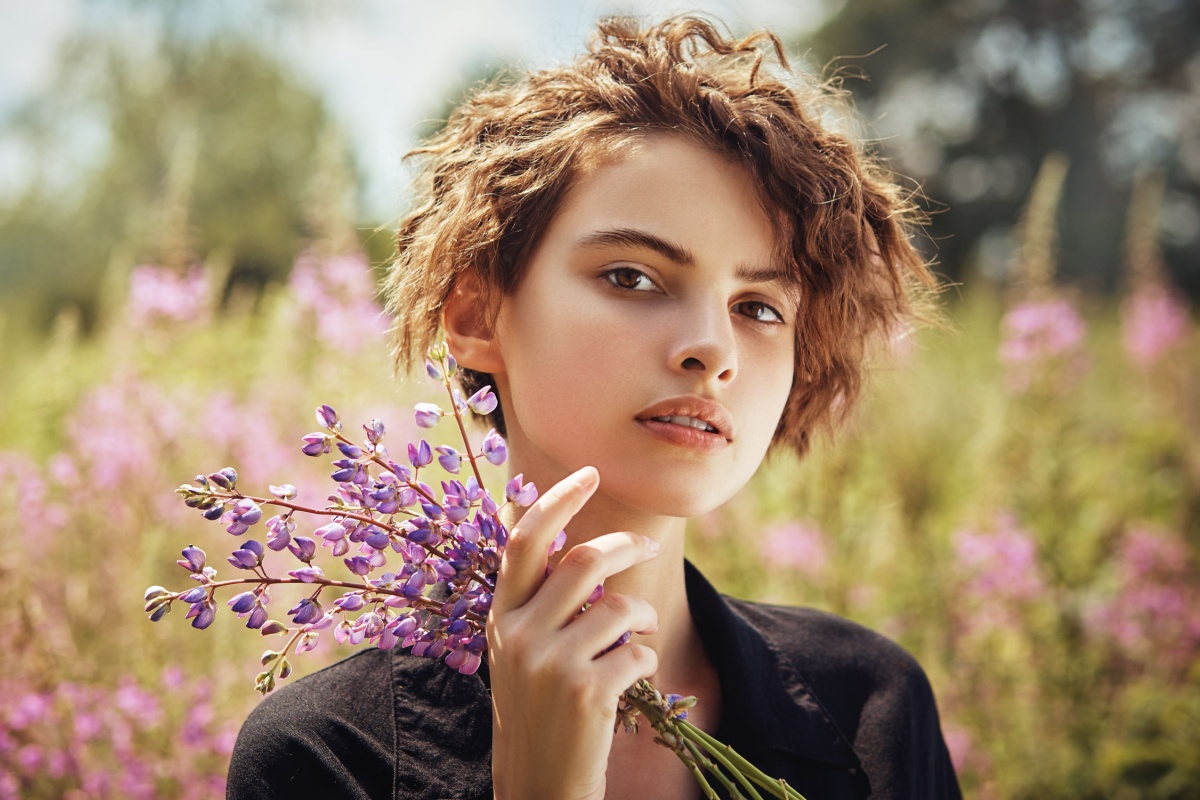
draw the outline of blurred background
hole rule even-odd
[[[403,154],[438,126],[465,91],[499,72],[559,63],[580,50],[598,15],[703,11],[740,33],[766,26],[783,36],[796,69],[841,77],[863,118],[860,131],[922,197],[931,220],[921,244],[945,281],[946,326],[894,341],[854,422],[802,462],[775,457],[736,500],[693,523],[690,557],[730,595],[825,608],[882,631],[913,651],[931,676],[963,785],[970,797],[1200,798],[1200,361],[1193,307],[1200,290],[1200,5],[1184,0],[761,0],[680,4],[571,2],[151,2],[147,0],[48,0],[4,6],[0,28],[0,544],[0,797],[219,797],[235,730],[258,698],[252,686],[262,642],[226,612],[206,631],[191,631],[180,612],[152,625],[141,610],[141,590],[153,583],[183,589],[187,576],[171,562],[192,542],[219,564],[236,540],[183,506],[171,490],[197,473],[235,465],[245,488],[290,481],[311,499],[329,492],[321,465],[298,454],[316,404],[332,403],[348,421],[384,418],[393,443],[415,434],[410,405],[433,397],[431,384],[392,376],[375,289],[409,192]],[[295,661],[303,675],[350,652],[328,640]]]

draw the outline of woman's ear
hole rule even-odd
[[[489,326],[484,301],[476,276],[465,273],[456,283],[443,308],[442,323],[447,345],[459,364],[467,369],[493,374],[504,371],[503,359],[494,334],[493,326]]]

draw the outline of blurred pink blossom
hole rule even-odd
[[[759,544],[760,556],[766,564],[775,564],[797,570],[814,579],[824,572],[829,560],[829,547],[824,533],[815,525],[809,522],[788,522],[768,529],[764,532]]]
[[[967,591],[974,597],[981,599],[1027,600],[1036,598],[1044,589],[1037,557],[1037,546],[1030,533],[1020,528],[1010,516],[1003,515],[992,532],[961,531],[955,536],[957,563],[967,576]]]
[[[1123,303],[1121,311],[1122,331],[1122,342],[1125,352],[1134,365],[1142,369],[1149,369],[1189,335],[1190,323],[1189,311],[1185,301],[1166,286],[1156,283],[1137,290]]]
[[[1087,327],[1072,304],[1064,298],[1058,298],[1020,303],[1012,307],[1002,319],[999,357],[1006,370],[1006,382],[1010,390],[1017,392],[1026,391],[1045,377],[1055,375],[1073,382],[1086,371],[1086,359],[1082,351]]]
[[[1175,534],[1142,526],[1126,532],[1116,551],[1117,589],[1111,596],[1091,607],[1084,619],[1092,633],[1112,639],[1130,654],[1154,659],[1159,664],[1176,665],[1186,669],[1200,652],[1200,572],[1191,557],[1187,544]]]
[[[208,275],[202,268],[194,267],[184,273],[168,268],[143,263],[132,270],[127,305],[127,316],[135,326],[141,327],[160,320],[175,322],[190,322],[201,321],[208,316],[210,308],[210,292]]]
[[[381,345],[389,323],[375,297],[376,289],[369,264],[364,254],[359,252],[321,258],[310,252],[304,252],[296,259],[289,282],[289,288],[294,298],[296,311],[315,317],[317,338],[330,348],[347,352],[357,352],[368,346]]]

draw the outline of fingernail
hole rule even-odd
[[[660,549],[660,543],[655,539],[649,537],[645,537],[647,550],[651,556],[656,556]]]
[[[584,467],[575,473],[575,479],[578,486],[583,489],[587,489],[591,488],[597,484],[599,479],[598,473],[594,468]]]

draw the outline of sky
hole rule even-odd
[[[582,48],[595,19],[611,13],[632,13],[654,17],[683,12],[703,12],[726,22],[735,32],[768,26],[786,37],[807,33],[821,22],[833,0],[701,0],[690,2],[571,0],[453,0],[419,3],[408,0],[328,0],[296,3],[299,13],[288,15],[268,0],[246,0],[230,9],[276,8],[271,24],[257,24],[251,11],[243,24],[323,96],[343,127],[367,178],[363,212],[377,218],[395,213],[405,188],[400,156],[414,144],[422,122],[438,111],[468,80],[489,65],[510,62],[537,67],[565,61]],[[86,19],[95,22],[98,4],[87,0],[0,0],[0,117],[47,88],[56,55],[65,38]],[[21,153],[13,149],[0,132],[0,190],[21,175]],[[117,15],[121,4],[108,3],[105,13]],[[238,27],[242,20],[225,20]]]

